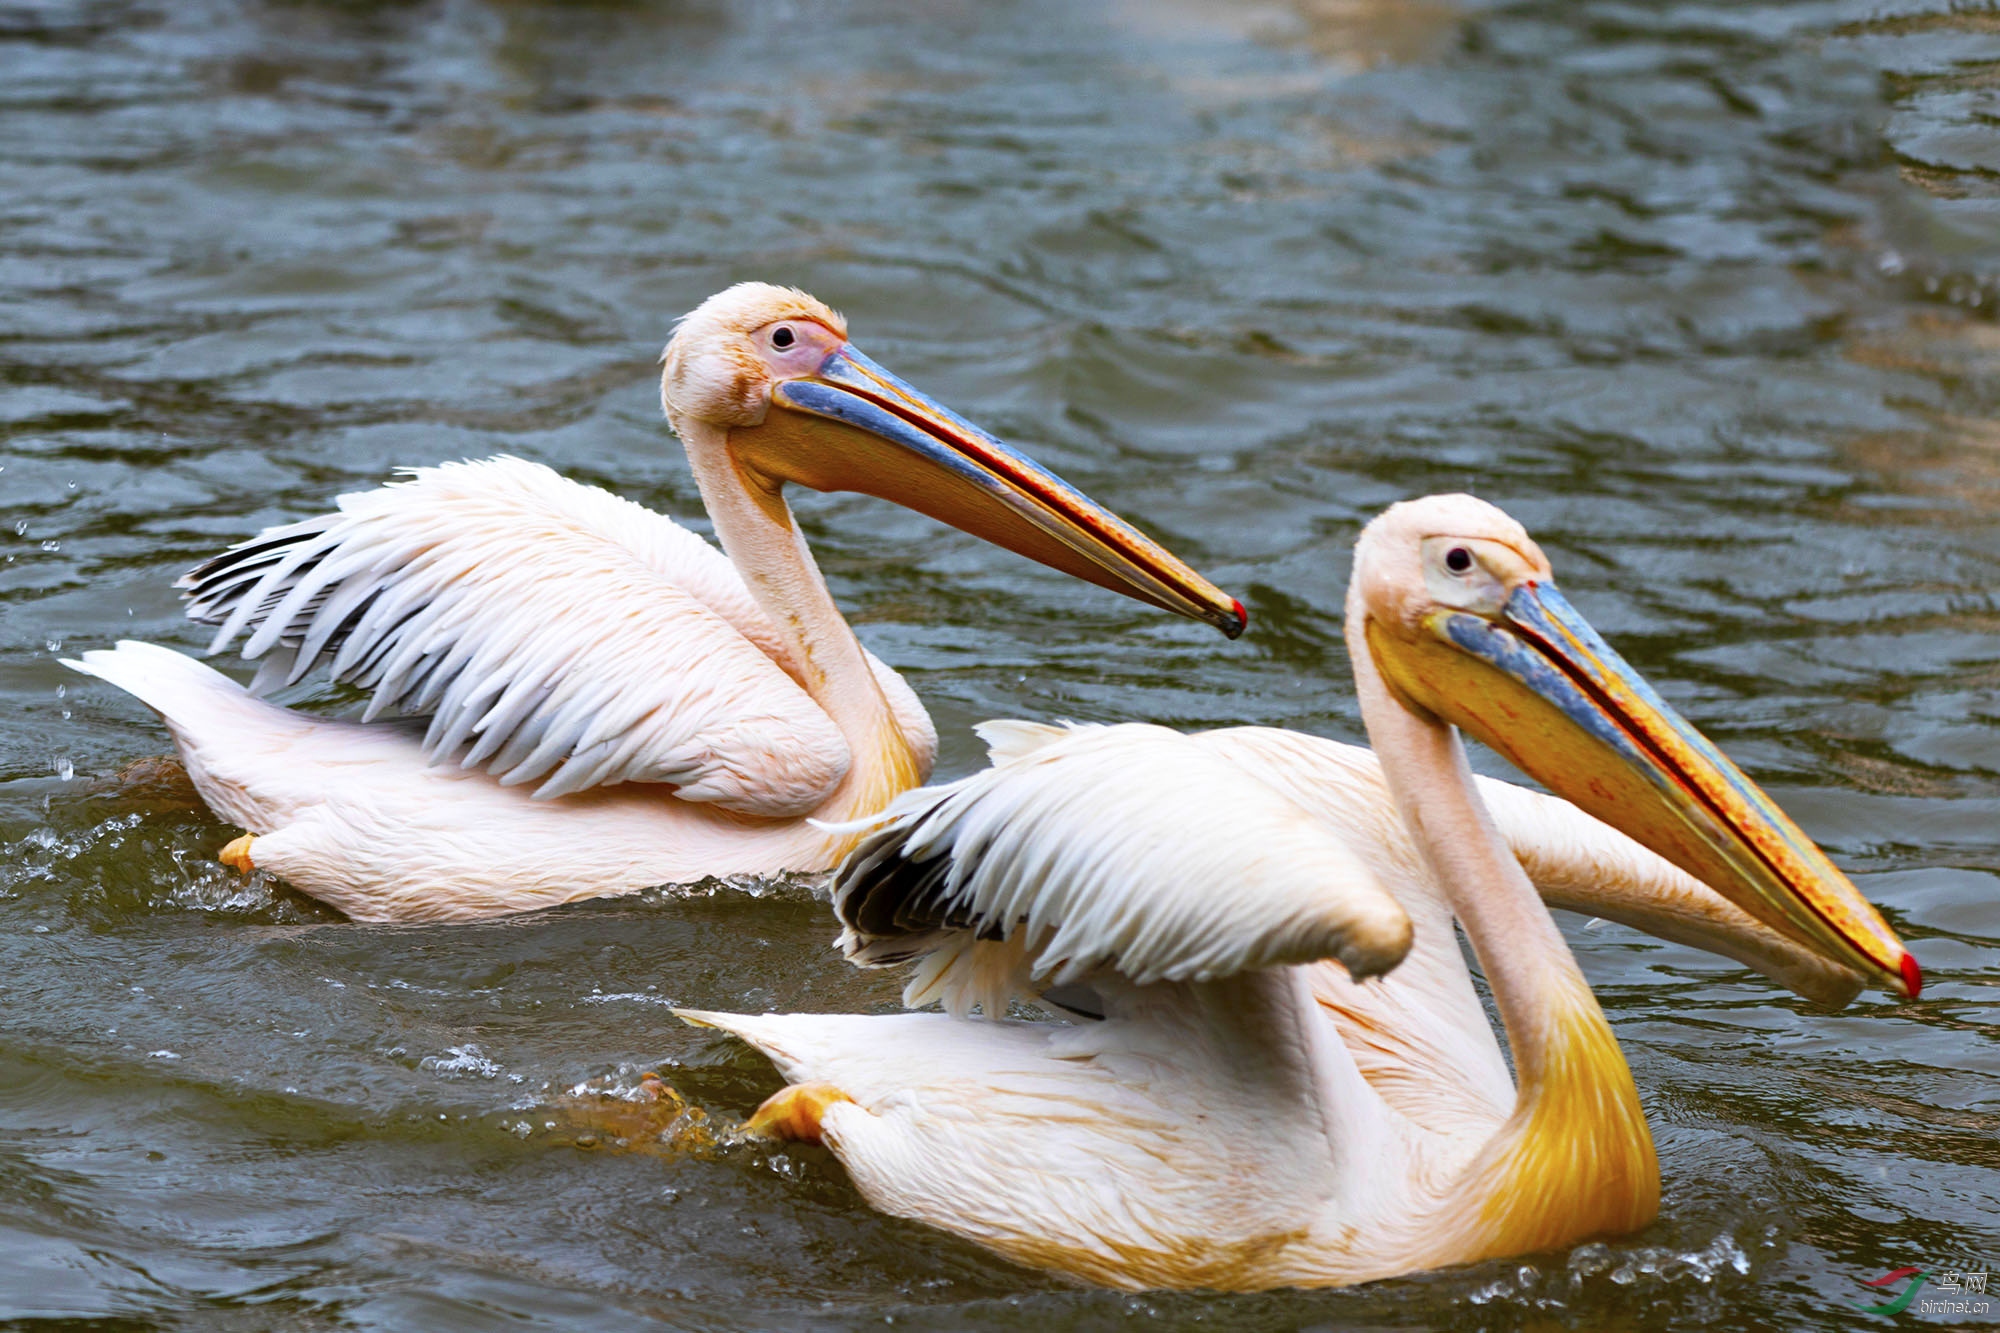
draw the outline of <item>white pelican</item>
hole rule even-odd
[[[216,814],[249,830],[220,854],[240,871],[266,870],[360,920],[469,920],[712,875],[829,869],[853,840],[814,825],[869,815],[929,774],[936,732],[908,685],[862,648],[838,611],[781,494],[785,483],[885,497],[1093,583],[1240,634],[1244,609],[1163,548],[1041,467],[921,395],[850,346],[841,317],[803,292],[745,283],[713,296],[683,320],[663,354],[662,405],[685,447],[723,553],[662,515],[517,458],[415,469],[409,482],[340,497],[338,512],[267,530],[184,577],[192,618],[219,626],[212,653],[248,630],[245,658],[267,657],[250,692],[180,653],[131,641],[67,664],[131,692],[164,716],[196,787]],[[332,721],[279,708],[254,697],[331,656],[330,674],[373,692],[362,722]],[[424,734],[372,721],[382,713],[430,716]]]
[[[954,784],[905,794],[837,874],[835,900],[848,956],[866,965],[924,958],[906,999],[1002,1014],[1007,997],[1043,995],[1103,1016],[1099,1022],[970,1021],[948,1015],[684,1015],[737,1034],[768,1054],[791,1084],[764,1104],[748,1128],[827,1143],[874,1206],[953,1231],[1015,1260],[1114,1286],[1240,1289],[1344,1284],[1632,1232],[1654,1219],[1660,1194],[1656,1157],[1633,1081],[1604,1016],[1516,855],[1570,880],[1570,896],[1680,917],[1675,933],[1762,959],[1839,1001],[1864,977],[1914,997],[1917,965],[1873,908],[1756,786],[1653,693],[1558,594],[1543,556],[1519,525],[1483,501],[1454,495],[1395,505],[1360,536],[1345,631],[1373,754],[1265,729],[1182,735],[1154,727],[1050,728],[998,723],[995,767]],[[1573,807],[1470,775],[1457,728],[1490,742],[1536,778],[1700,876],[1763,923],[1724,912],[1716,894]],[[1452,927],[1455,917],[1476,953],[1506,1036],[1513,1074],[1483,1010]]]

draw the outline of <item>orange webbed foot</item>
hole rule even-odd
[[[851,1103],[853,1099],[832,1084],[820,1082],[787,1086],[766,1100],[738,1130],[743,1135],[818,1144],[822,1141],[821,1121],[828,1108],[839,1103]]]
[[[558,1099],[549,1108],[558,1137],[576,1148],[642,1152],[665,1157],[708,1152],[717,1147],[717,1137],[705,1112],[691,1104],[656,1072],[647,1071],[636,1089],[611,1095],[592,1087]]]
[[[216,859],[221,863],[245,875],[251,874],[255,869],[251,856],[251,847],[255,836],[247,833],[237,837],[226,844],[218,851]]]

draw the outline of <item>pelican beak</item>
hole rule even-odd
[[[1857,888],[1757,785],[1665,702],[1545,580],[1515,585],[1494,617],[1440,607],[1429,612],[1415,642],[1378,645],[1375,655],[1395,687],[1433,714],[1478,737],[1547,787],[1712,886],[1739,907],[1828,960],[1874,980],[1893,993],[1916,998],[1923,980],[1916,960]]]
[[[1244,607],[1150,538],[1040,465],[927,398],[851,346],[843,343],[809,376],[778,382],[763,423],[731,430],[730,445],[740,461],[767,477],[820,490],[861,492],[902,505],[1086,581],[1215,626],[1233,640],[1248,623]]]

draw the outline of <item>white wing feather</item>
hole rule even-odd
[[[243,657],[270,655],[258,685],[295,681],[329,654],[331,675],[373,692],[366,719],[388,711],[432,716],[424,747],[431,759],[483,767],[508,785],[538,781],[540,799],[623,782],[673,783],[680,798],[764,816],[796,816],[817,807],[842,779],[851,759],[841,732],[787,671],[783,645],[726,557],[672,520],[602,490],[573,483],[539,464],[506,458],[407,470],[409,481],[339,497],[338,512],[269,530],[185,576],[190,617],[219,626],[212,653],[249,630]]]
[[[845,953],[859,965],[882,966],[927,957],[905,1000],[943,999],[951,1011],[1001,1013],[1008,997],[1031,985],[1063,986],[1106,968],[1134,983],[1206,981],[1272,965],[1337,958],[1357,977],[1393,968],[1410,946],[1410,920],[1359,858],[1317,820],[1197,737],[1145,725],[1059,729],[989,723],[981,730],[995,746],[996,765],[959,782],[904,794],[843,866],[833,892]]]

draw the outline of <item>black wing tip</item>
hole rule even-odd
[[[954,844],[918,858],[910,854],[909,839],[936,809],[936,803],[901,815],[887,825],[867,834],[836,871],[831,896],[836,917],[845,928],[867,943],[949,929],[963,929],[977,925],[968,911],[950,895],[949,882],[954,865],[963,858]]]

